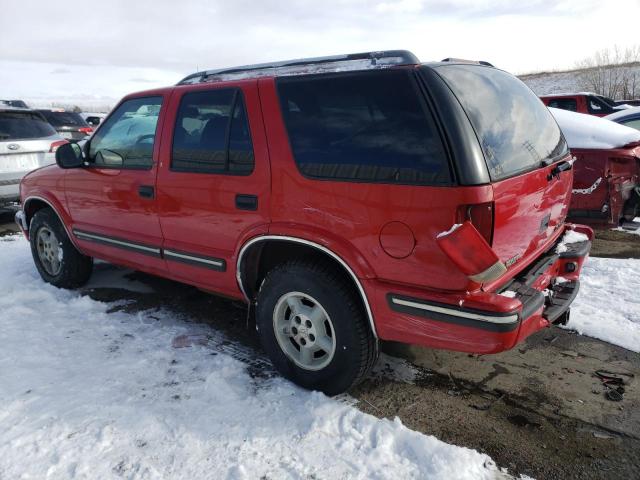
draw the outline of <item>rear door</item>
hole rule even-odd
[[[180,280],[234,296],[238,295],[234,256],[238,246],[249,237],[267,232],[269,223],[270,167],[256,80],[239,82],[235,85],[206,85],[176,89],[171,101],[161,155],[161,166],[158,177],[158,199],[160,222],[164,237],[164,255],[171,274]]]
[[[494,197],[494,229],[492,246],[502,261],[510,265],[548,243],[562,224],[568,212],[572,185],[572,171],[568,167],[569,152],[565,139],[549,111],[528,87],[511,75],[495,68],[471,65],[451,65],[439,67],[438,72],[445,80],[460,102],[466,112],[480,142],[491,181]]]
[[[165,272],[165,264],[161,257],[162,236],[157,213],[157,202],[155,190],[159,144],[157,140],[162,129],[162,113],[168,100],[169,92],[160,92],[138,97],[129,97],[118,106],[90,140],[88,147],[89,165],[84,168],[69,169],[64,177],[66,198],[73,222],[73,233],[86,251],[100,258],[141,268],[148,271],[160,273]]]

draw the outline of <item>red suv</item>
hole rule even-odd
[[[537,97],[518,78],[485,64],[455,61],[422,64],[408,51],[391,51],[311,59],[195,73],[174,86],[125,96],[83,147],[72,143],[57,150],[57,164],[26,175],[21,186],[22,209],[16,217],[31,243],[34,261],[44,280],[59,287],[76,288],[89,278],[94,257],[183,282],[232,298],[243,299],[255,310],[257,329],[263,346],[280,372],[300,385],[333,394],[343,391],[364,377],[376,359],[379,339],[475,353],[491,353],[509,349],[539,329],[564,319],[578,290],[578,277],[593,234],[589,228],[565,223],[571,193],[572,173],[568,146],[554,119]]]
[[[549,107],[581,113],[602,117],[622,110],[629,109],[628,105],[621,104],[607,97],[593,93],[585,92],[580,93],[569,93],[555,94],[540,96],[541,100]]]

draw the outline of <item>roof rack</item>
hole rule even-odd
[[[274,75],[288,75],[306,73],[313,73],[361,69],[384,68],[397,65],[419,64],[419,60],[414,54],[406,50],[390,50],[384,51],[369,52],[291,60],[270,63],[266,63],[203,71],[192,74],[182,79],[177,85],[193,84],[211,81]]]
[[[440,61],[444,62],[461,63],[478,64],[491,67],[494,67],[494,65],[486,61],[480,60],[479,61],[463,59],[457,58],[449,57],[442,60]]]

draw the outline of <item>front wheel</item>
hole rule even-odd
[[[259,291],[257,306],[257,324],[261,343],[278,371],[286,377],[304,388],[319,390],[329,395],[342,393],[363,379],[377,358],[375,341],[356,292],[340,273],[323,264],[304,261],[290,261],[279,266],[269,272]]]
[[[35,213],[30,225],[29,233],[32,255],[37,269],[43,280],[61,288],[76,288],[86,283],[90,277],[93,263],[91,258],[80,253],[71,242],[60,220],[52,209],[44,208]]]

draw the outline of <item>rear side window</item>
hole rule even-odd
[[[240,89],[217,89],[184,94],[181,100],[174,131],[171,166],[171,170],[185,172],[243,175],[249,175],[254,169],[254,156],[244,102]]]
[[[489,173],[492,180],[502,179],[540,167],[544,161],[553,160],[569,153],[565,139],[550,112],[540,99],[523,83],[512,75],[494,68],[470,65],[447,65],[435,69],[444,79],[460,102],[477,134],[486,160]]]
[[[162,96],[127,99],[114,111],[94,135],[90,141],[90,158],[95,166],[103,168],[151,169],[153,164],[153,149],[159,113],[162,102]]]
[[[0,141],[21,140],[42,138],[51,136],[56,134],[56,130],[39,115],[33,112],[0,112]]]
[[[45,111],[41,111],[49,123],[55,127],[67,126],[76,127],[84,127],[88,126],[87,122],[77,113],[73,112],[63,112]]]
[[[553,99],[549,101],[548,106],[549,107],[572,111],[577,112],[577,101],[574,99]]]
[[[295,160],[301,172],[308,177],[353,181],[435,185],[450,184],[452,179],[446,153],[432,117],[420,97],[411,74],[403,69],[375,72],[340,74],[329,76],[282,78],[278,80],[278,90],[283,114]]]

